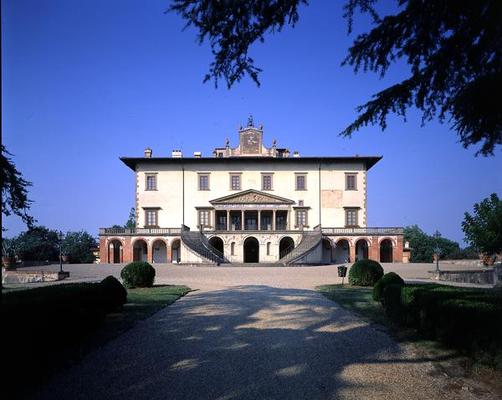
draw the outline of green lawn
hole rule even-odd
[[[92,346],[99,345],[119,335],[133,326],[137,322],[147,318],[163,308],[173,303],[181,297],[187,294],[191,289],[185,286],[164,285],[162,286],[156,286],[149,288],[142,288],[128,289],[127,303],[125,304],[120,312],[109,314],[105,317],[104,323],[96,333]]]
[[[385,315],[381,304],[372,299],[372,287],[360,287],[336,284],[338,285],[324,285],[316,287],[318,291],[344,308],[356,314],[366,321],[377,323],[388,328],[387,332],[396,340],[404,344],[413,345],[418,358],[429,359],[433,364],[437,372],[453,376],[460,372],[462,375],[486,382],[494,391],[502,395],[502,372],[499,367],[494,367],[493,354],[480,353],[467,355],[461,354],[456,350],[449,348],[437,341],[424,338],[415,329],[402,326],[388,319]],[[456,289],[447,287],[443,290],[454,290]]]
[[[6,348],[3,353],[5,365],[9,366],[4,376],[9,384],[6,389],[7,398],[28,397],[38,386],[42,384],[54,373],[79,362],[83,356],[98,348],[132,328],[139,321],[147,318],[191,291],[189,287],[168,285],[143,288],[129,289],[126,303],[118,310],[93,319],[95,309],[89,308],[91,314],[82,313],[80,309],[90,303],[81,301],[80,290],[84,293],[100,283],[69,284],[67,288],[59,287],[47,287],[39,289],[16,290],[4,295],[2,302],[9,296],[9,314],[4,314],[5,308],[2,308],[2,316],[8,329],[11,345]],[[42,308],[43,315],[37,319],[38,312],[29,316],[30,303],[39,303],[46,300],[47,305]],[[86,322],[80,325],[74,324],[81,318],[70,315],[82,315]],[[44,323],[47,313],[51,314],[53,323]],[[25,323],[21,328],[19,322]]]
[[[382,305],[378,302],[373,301],[372,294],[373,287],[361,287],[336,284],[334,285],[324,285],[316,287],[316,289],[328,298],[336,302],[344,308],[357,314],[367,321],[371,322],[375,322],[386,326],[389,322],[385,316]]]

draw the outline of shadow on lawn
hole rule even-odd
[[[101,350],[92,354],[79,366],[59,376],[41,393],[39,398],[74,398],[195,399],[304,399],[335,398],[348,388],[367,398],[376,392],[384,393],[389,385],[396,384],[395,379],[366,381],[360,377],[350,380],[343,376],[348,367],[377,364],[384,370],[388,364],[421,363],[429,359],[408,359],[394,340],[373,326],[362,321],[310,290],[281,289],[264,286],[243,286],[218,291],[193,293],[174,305],[157,314]]]

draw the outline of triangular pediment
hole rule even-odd
[[[237,193],[216,199],[210,201],[210,203],[214,205],[229,204],[274,204],[278,205],[283,204],[294,204],[294,201],[289,199],[263,192],[252,189]]]

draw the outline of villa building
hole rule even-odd
[[[136,190],[136,228],[100,228],[100,263],[122,263],[141,260],[156,263],[262,263],[282,265],[343,263],[368,258],[382,262],[402,262],[407,260],[410,251],[403,248],[403,229],[395,227],[367,227],[367,187],[368,171],[382,158],[373,156],[331,157],[303,157],[277,145],[275,139],[270,147],[266,147],[263,140],[263,126],[255,127],[250,117],[246,127],[239,128],[239,145],[231,147],[228,138],[224,147],[215,148],[211,157],[203,157],[199,151],[185,158],[180,150],[173,150],[171,157],[152,157],[152,149],[146,148],[143,157],[121,157],[122,162],[134,171]]]

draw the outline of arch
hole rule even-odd
[[[148,246],[145,240],[141,239],[138,239],[134,241],[133,248],[133,261],[143,261],[147,262],[148,260]]]
[[[392,263],[393,261],[393,244],[391,239],[385,239],[380,242],[380,262],[387,263]]]
[[[243,245],[244,253],[244,263],[258,263],[259,261],[259,244],[258,240],[254,237],[250,236],[251,237],[246,238]]]
[[[355,261],[361,260],[368,259],[368,251],[369,247],[368,242],[366,239],[361,239],[357,240],[355,245],[356,247],[356,259]]]
[[[335,245],[333,261],[338,264],[341,263],[346,263],[350,262],[350,244],[348,240],[346,239],[338,239]]]
[[[155,263],[166,263],[168,262],[167,257],[167,246],[164,240],[160,239],[156,239],[152,244],[152,262]]]
[[[218,236],[214,236],[209,239],[209,244],[212,246],[222,254],[224,254],[224,244],[223,240],[219,237]]]
[[[112,239],[108,244],[108,262],[111,263],[121,263],[123,258],[123,246],[122,242],[118,239]]]
[[[322,239],[322,263],[326,264],[330,264],[332,261],[332,244],[331,242],[328,238],[324,237]]]
[[[292,238],[288,236],[285,236],[280,240],[279,245],[279,259],[282,258],[291,252],[294,248],[294,242]]]
[[[181,243],[180,239],[174,239],[171,243],[171,263],[177,263],[181,262]]]

